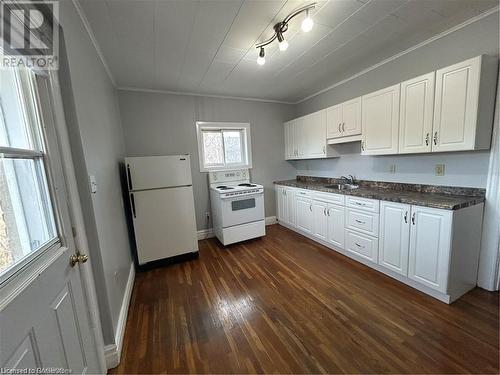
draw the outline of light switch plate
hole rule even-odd
[[[445,174],[445,165],[443,164],[436,164],[435,167],[435,175],[438,176],[444,176]]]
[[[98,193],[97,192],[97,184],[95,176],[91,175],[89,177],[90,189],[92,194]]]

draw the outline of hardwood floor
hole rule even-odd
[[[200,259],[137,274],[126,329],[121,364],[112,373],[396,373],[499,373],[499,294],[476,289],[451,305],[447,305],[349,259],[283,227],[275,225],[267,227],[268,236],[225,248],[214,239],[200,241]]]

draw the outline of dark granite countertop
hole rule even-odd
[[[373,181],[359,181],[360,188],[348,190],[327,189],[325,185],[335,183],[330,179],[299,176],[296,180],[276,181],[275,184],[310,190],[381,200],[451,210],[455,210],[484,202],[484,189],[446,187],[442,187],[429,185],[422,185],[387,183],[380,183]],[[468,193],[471,195],[461,194],[461,193]]]

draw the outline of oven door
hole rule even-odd
[[[222,198],[222,227],[228,227],[260,220],[264,220],[264,193],[259,193],[257,194],[238,197]]]

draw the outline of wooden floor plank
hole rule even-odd
[[[125,334],[121,364],[110,373],[348,373],[499,373],[499,294],[475,289],[451,305],[447,305],[278,225],[267,226],[267,236],[224,248],[216,239],[200,240],[200,255],[198,259],[137,274]]]

